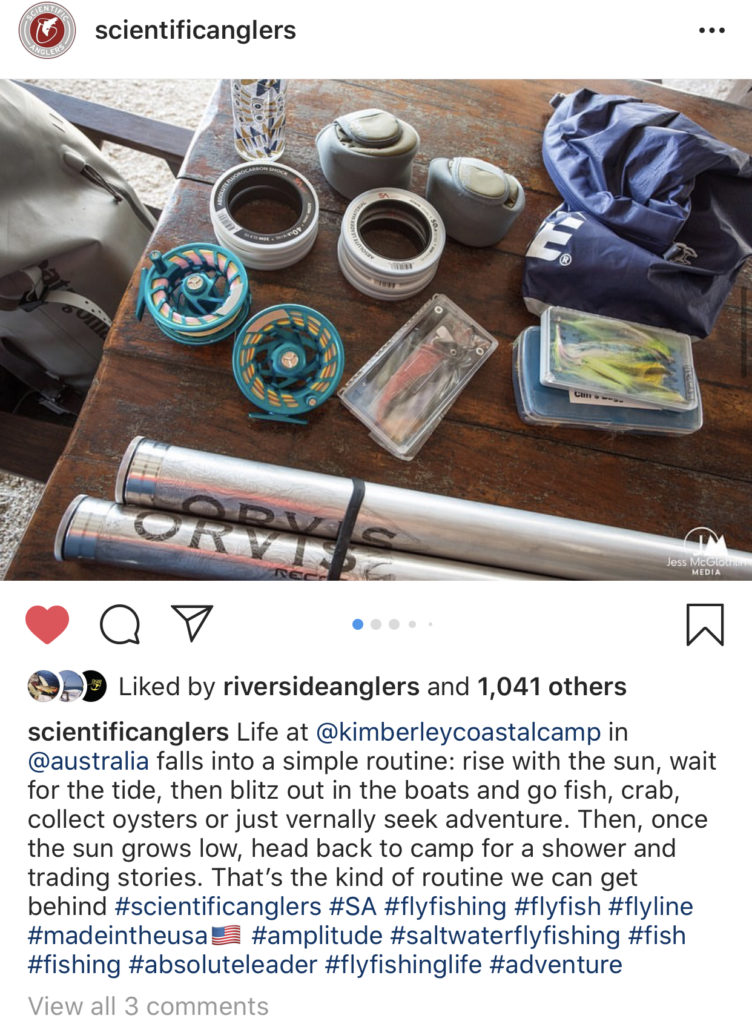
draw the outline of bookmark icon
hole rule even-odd
[[[687,604],[687,624],[686,643],[688,647],[705,632],[720,645],[724,646],[724,604]]]

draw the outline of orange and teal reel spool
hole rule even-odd
[[[241,391],[259,411],[250,413],[251,418],[293,423],[307,423],[304,415],[315,410],[335,392],[344,368],[344,349],[336,328],[324,315],[309,307],[293,304],[284,304],[269,307],[253,316],[238,333],[233,350],[233,373]]]

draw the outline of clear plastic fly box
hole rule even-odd
[[[604,430],[617,433],[633,433],[675,436],[688,435],[700,429],[703,421],[702,407],[696,380],[694,384],[698,397],[698,405],[692,410],[685,411],[660,409],[624,399],[602,396],[576,389],[563,390],[542,385],[539,379],[540,355],[540,327],[528,327],[518,337],[514,346],[513,369],[513,384],[519,416],[525,423],[555,427],[576,427]]]
[[[447,410],[471,378],[496,348],[498,341],[443,294],[435,294],[347,383],[339,393],[343,403],[371,430],[371,436],[397,458],[410,461],[436,428]]]
[[[559,307],[548,307],[541,316],[541,347],[540,382],[546,386],[567,389],[575,388],[610,397],[676,411],[688,411],[697,407],[698,401],[691,342],[688,335],[665,329]]]

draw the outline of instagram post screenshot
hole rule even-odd
[[[752,608],[752,82],[748,15],[729,8],[571,10],[267,5],[23,3],[3,9],[4,74],[0,84],[0,634],[7,702],[3,728],[3,987],[8,1021],[159,1022],[267,1019],[272,1024],[529,1019],[584,1024],[742,1019],[745,1009],[752,890],[748,872],[749,624]]]

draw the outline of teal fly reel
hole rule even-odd
[[[186,345],[199,346],[220,341],[232,334],[248,315],[251,299],[246,271],[240,260],[230,251],[211,244],[191,243],[174,248],[163,254],[155,250],[148,255],[153,266],[142,269],[136,315],[140,320],[146,308],[163,334]]]
[[[237,335],[233,352],[233,372],[239,388],[250,401],[262,411],[249,413],[250,418],[293,423],[307,423],[301,415],[317,408],[335,391],[344,370],[344,349],[337,330],[325,316],[310,307],[293,304],[283,304],[269,307],[253,316]]]

